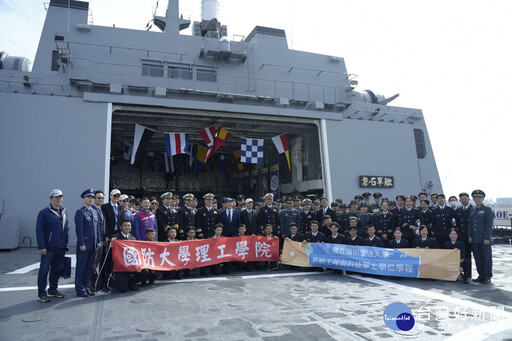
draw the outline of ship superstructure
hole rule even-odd
[[[35,240],[34,222],[40,206],[34,203],[44,201],[50,189],[59,188],[65,192],[65,206],[74,210],[82,204],[78,194],[88,187],[108,189],[116,188],[139,195],[170,190],[174,192],[212,192],[223,196],[237,192],[232,180],[239,172],[234,156],[227,159],[225,168],[209,167],[199,175],[165,173],[154,164],[136,166],[123,159],[125,141],[133,142],[135,123],[156,131],[146,148],[153,155],[166,152],[164,132],[190,132],[193,145],[205,144],[197,131],[212,125],[226,129],[234,135],[221,149],[229,157],[240,148],[240,137],[265,139],[265,160],[263,165],[245,165],[244,172],[259,174],[262,168],[279,165],[279,194],[326,195],[329,199],[342,198],[347,201],[364,191],[378,191],[391,198],[398,193],[441,192],[441,185],[422,110],[388,105],[396,96],[386,98],[369,90],[356,91],[357,79],[347,71],[343,58],[289,49],[285,31],[275,28],[256,26],[248,35],[229,38],[228,28],[217,19],[216,1],[203,1],[203,19],[195,24],[181,17],[178,0],[169,0],[166,17],[155,17],[154,22],[162,31],[157,32],[91,25],[88,21],[89,3],[80,1],[50,0],[32,71],[28,71],[28,60],[2,53],[0,75],[1,124],[0,129],[1,152],[0,195],[3,199],[3,215],[19,217],[19,245],[26,245],[25,235]],[[291,159],[291,170],[270,139],[282,133],[288,133]],[[252,188],[248,186],[255,197],[263,194],[263,187]],[[192,24],[193,35],[180,34]]]

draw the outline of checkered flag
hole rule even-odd
[[[263,147],[264,141],[263,139],[259,139],[241,138],[241,163],[263,163]]]

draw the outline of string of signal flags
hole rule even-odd
[[[200,168],[219,150],[219,148],[231,138],[233,134],[222,127],[210,126],[197,131],[206,144],[206,147],[199,145],[197,146],[196,161]],[[253,163],[251,164],[263,163],[263,151],[264,139],[258,139],[241,137],[241,149],[233,153],[237,163],[239,170],[243,170],[243,163]],[[175,155],[186,154],[190,155],[192,162],[192,157],[189,145],[191,133],[163,132],[165,137],[166,151],[165,159],[166,165],[166,169],[170,169],[172,164],[172,157]],[[125,145],[125,152],[132,165],[138,163],[147,154],[145,148],[152,136],[156,131],[135,123],[134,141],[130,151],[130,146]],[[290,157],[288,143],[288,134],[284,133],[271,138],[279,154],[285,154],[289,170],[291,170]]]

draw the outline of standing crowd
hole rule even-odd
[[[96,291],[114,288],[120,291],[139,290],[139,286],[151,283],[159,276],[166,278],[182,278],[181,270],[161,273],[146,269],[138,273],[114,273],[111,251],[111,241],[118,239],[176,242],[196,239],[256,235],[279,238],[281,247],[285,239],[301,242],[320,242],[392,248],[439,248],[460,250],[461,258],[460,272],[464,283],[471,281],[471,258],[473,254],[479,276],[473,282],[490,283],[492,275],[492,254],[491,245],[493,216],[491,208],[483,204],[485,193],[478,189],[471,193],[475,205],[470,204],[470,195],[464,192],[449,198],[447,203],[444,194],[430,193],[430,200],[426,192],[408,196],[398,194],[393,202],[379,193],[358,195],[347,205],[340,199],[330,203],[325,196],[316,201],[298,196],[275,200],[270,192],[257,202],[240,194],[234,199],[225,197],[217,201],[211,192],[202,196],[204,205],[198,209],[198,200],[192,193],[184,194],[181,206],[179,196],[167,192],[160,195],[161,203],[155,197],[138,199],[114,189],[110,193],[108,203],[104,203],[105,195],[101,190],[87,189],[81,195],[84,205],[76,211],[74,218],[77,239],[75,283],[76,294],[80,297],[94,296]],[[51,297],[65,297],[57,289],[59,274],[63,266],[69,235],[67,210],[62,207],[63,193],[58,188],[50,192],[50,205],[39,212],[36,227],[37,240],[41,261],[38,277],[38,299],[43,302],[49,302]],[[268,264],[223,264],[199,269],[201,275],[226,273],[234,268],[266,267],[276,270],[277,264],[268,261]],[[188,276],[189,269],[182,272]],[[48,272],[49,287],[47,292]]]

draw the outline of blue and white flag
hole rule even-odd
[[[255,139],[245,138],[241,137],[241,163],[263,163],[263,149],[264,139]]]

